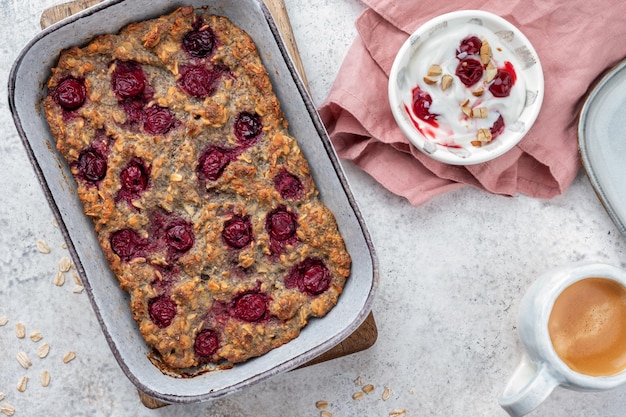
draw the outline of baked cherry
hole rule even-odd
[[[238,114],[234,123],[234,133],[239,142],[244,144],[248,143],[260,135],[263,127],[262,124],[261,116],[255,113],[246,112],[242,112]]]
[[[146,245],[145,241],[135,230],[126,228],[113,232],[110,236],[109,240],[112,251],[120,257],[122,261],[127,262],[135,258],[142,256]]]
[[[470,55],[475,55],[479,53],[482,45],[482,41],[476,36],[468,36],[467,38],[463,39],[460,43],[456,53],[457,58],[462,59]]]
[[[157,327],[162,328],[168,327],[171,323],[176,315],[177,311],[177,307],[174,301],[173,301],[168,297],[163,295],[151,299],[148,302],[149,315],[152,321]]]
[[[229,246],[236,249],[240,249],[249,244],[252,240],[252,225],[248,216],[243,217],[241,216],[235,216],[224,223],[224,227],[222,233],[222,237],[225,243]]]
[[[145,110],[144,130],[151,135],[161,135],[165,134],[175,127],[177,120],[169,109],[155,104]]]
[[[297,223],[294,214],[287,211],[283,205],[269,213],[268,213],[265,226],[271,238],[280,241],[286,241],[295,235]]]
[[[297,288],[302,292],[313,296],[321,294],[329,288],[332,280],[332,276],[329,270],[321,259],[313,258],[307,258],[292,269],[284,281],[287,288]]]
[[[219,78],[219,72],[215,71],[210,71],[206,68],[202,66],[188,66],[181,69],[181,76],[178,82],[179,87],[190,96],[195,97],[204,98],[213,95],[217,89],[217,86]]]
[[[215,35],[209,26],[203,26],[188,32],[184,35],[182,43],[183,45],[183,49],[191,56],[195,58],[204,58],[208,56],[213,52],[215,45]]]
[[[197,174],[200,179],[214,181],[218,179],[231,161],[231,157],[227,150],[213,146],[206,149],[199,158],[199,163],[196,170]]]
[[[99,151],[93,148],[89,148],[82,151],[79,155],[77,167],[78,167],[78,175],[88,182],[96,183],[105,177],[107,169],[107,162],[106,157],[102,155]]]
[[[122,190],[133,195],[137,195],[147,189],[149,182],[149,169],[140,158],[134,157],[120,173],[120,178],[122,186]]]
[[[194,244],[195,238],[192,224],[180,218],[177,218],[172,220],[167,224],[165,232],[165,239],[168,246],[173,249],[179,252],[187,252]]]
[[[248,322],[255,322],[263,319],[267,312],[268,298],[266,295],[259,293],[245,293],[247,294],[240,295],[234,300],[233,307],[233,313],[235,317]]]
[[[434,122],[438,116],[436,114],[430,113],[430,108],[432,104],[432,97],[428,93],[424,91],[418,86],[413,90],[412,103],[412,108],[415,115],[420,119],[427,122]]]
[[[483,74],[483,66],[481,62],[475,59],[471,58],[463,58],[459,63],[456,69],[455,74],[466,87],[469,87],[475,84],[482,78]]]
[[[144,92],[147,83],[145,74],[141,66],[137,63],[133,61],[117,61],[116,65],[111,77],[112,88],[115,94],[121,99],[125,99],[139,96]]]
[[[509,96],[514,83],[514,78],[512,74],[508,71],[502,69],[498,69],[495,77],[489,87],[489,90],[493,95],[495,97],[501,98]]]
[[[284,168],[274,177],[274,185],[277,190],[284,199],[288,199],[290,200],[302,198],[304,191],[302,183],[298,177],[290,173]]]
[[[84,81],[73,77],[69,77],[59,83],[55,89],[54,88],[53,97],[54,101],[64,109],[68,111],[76,110],[83,105],[86,99],[86,90]]]
[[[205,329],[198,333],[194,342],[194,351],[197,356],[203,358],[207,358],[213,356],[217,351],[219,347],[219,338],[217,332],[209,329]]]

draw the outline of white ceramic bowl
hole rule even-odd
[[[393,115],[402,131],[415,147],[435,160],[454,165],[468,165],[486,162],[507,152],[521,140],[535,122],[542,104],[544,91],[543,71],[536,51],[523,33],[506,20],[489,12],[473,10],[464,10],[441,15],[427,22],[417,29],[401,47],[392,66],[388,87],[389,100]],[[455,75],[455,68],[459,61],[455,56],[455,51],[461,40],[470,35],[476,35],[482,39],[488,39],[493,53],[493,60],[497,68],[504,67],[507,61],[512,64],[516,77],[511,94],[507,99],[494,99],[489,90],[491,83],[487,83],[484,76],[479,82],[469,88],[465,87]],[[478,107],[484,105],[490,109],[490,116],[495,117],[496,113],[491,109],[507,107],[511,109],[502,112],[505,120],[505,130],[491,141],[477,147],[469,143],[477,137],[475,123],[483,123],[477,127],[485,127],[488,119],[480,120],[463,116],[461,104],[468,97],[471,106]],[[417,117],[412,110],[413,90],[418,86],[430,95],[433,103],[431,110],[445,102],[450,106],[436,118],[440,127],[435,128]],[[441,75],[432,77],[437,83],[432,85],[423,81],[431,64],[441,64],[444,73],[453,77],[452,87],[442,90]],[[463,125],[472,124],[472,127],[462,133],[457,129],[453,138],[443,119],[445,114]],[[480,97],[472,94],[481,84],[486,92]],[[488,100],[495,104],[491,107]]]

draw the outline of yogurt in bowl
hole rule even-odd
[[[407,40],[398,53],[391,70],[389,84],[389,96],[392,112],[400,128],[414,146],[431,157],[442,162],[458,165],[468,165],[488,161],[508,151],[520,141],[535,121],[543,101],[543,72],[536,52],[526,37],[506,20],[485,11],[459,11],[440,16],[424,24]]]

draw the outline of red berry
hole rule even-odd
[[[150,318],[157,327],[162,328],[168,327],[176,316],[177,308],[176,304],[168,297],[163,295],[153,298],[148,301],[149,313]]]
[[[280,241],[286,241],[295,235],[297,223],[294,215],[286,210],[284,206],[282,206],[274,210],[267,215],[265,227],[271,238]]]
[[[93,148],[89,148],[82,151],[81,152],[78,159],[78,173],[84,180],[95,183],[101,180],[105,177],[107,169],[107,162],[106,157],[101,154],[100,152]]]
[[[299,264],[294,267],[284,281],[287,288],[297,288],[302,292],[314,296],[320,294],[329,289],[332,279],[332,275],[322,260],[313,258],[307,258]]]
[[[214,181],[218,179],[231,161],[231,157],[228,151],[224,149],[212,146],[205,150],[199,159],[199,163],[196,170],[197,174],[200,179]]]
[[[457,57],[461,59],[465,58],[468,55],[474,55],[479,53],[482,45],[482,41],[476,36],[469,36],[461,41],[457,50]]]
[[[216,92],[220,73],[216,71],[212,72],[202,66],[189,66],[181,69],[181,78],[179,79],[178,84],[182,90],[192,97],[204,98],[212,95]]]
[[[483,66],[481,62],[475,59],[470,58],[466,58],[461,60],[456,69],[455,74],[466,87],[469,87],[475,84],[482,78],[483,74]]]
[[[140,95],[144,92],[147,83],[144,71],[140,65],[133,61],[117,61],[115,68],[112,74],[111,82],[114,93],[121,99],[136,97]]]
[[[163,135],[170,131],[176,124],[177,120],[168,108],[159,106],[155,104],[148,108],[145,112],[144,130],[151,135]]]
[[[239,250],[249,244],[252,240],[252,226],[249,217],[234,216],[233,218],[225,222],[222,234],[223,239],[228,246]]]
[[[413,91],[413,103],[412,108],[414,113],[418,118],[427,122],[434,122],[438,115],[430,113],[430,108],[432,104],[432,97],[426,92],[422,90],[417,86]]]
[[[215,45],[215,36],[212,30],[205,26],[198,29],[193,30],[186,33],[183,38],[183,49],[191,56],[195,58],[204,58],[208,56],[213,52]]]
[[[268,302],[269,301],[266,295],[258,293],[247,293],[237,297],[234,301],[233,313],[235,317],[248,322],[253,322],[261,320],[266,314]]]
[[[299,178],[289,172],[283,168],[276,176],[274,179],[274,183],[275,187],[280,194],[284,199],[288,199],[292,200],[301,198],[304,192],[302,183]]]
[[[76,110],[83,105],[86,99],[86,89],[83,81],[73,77],[69,77],[59,83],[52,94],[54,101],[64,109],[68,111]]]
[[[165,238],[169,247],[179,252],[187,252],[194,244],[195,238],[192,224],[180,218],[174,218],[176,219],[170,220],[165,231]]]
[[[127,262],[137,257],[142,257],[146,243],[134,229],[122,229],[112,233],[109,239],[112,251],[120,257],[122,261]]]
[[[194,342],[194,350],[195,354],[199,357],[204,358],[210,357],[215,354],[219,347],[219,340],[217,332],[209,329],[205,329],[198,333]]]
[[[261,116],[255,113],[245,112],[240,112],[237,117],[234,124],[234,133],[239,142],[245,144],[256,138],[261,134],[263,126],[262,123]]]
[[[498,69],[497,73],[495,77],[489,87],[489,90],[493,95],[495,97],[501,98],[509,96],[514,83],[514,78],[511,73],[505,70]]]
[[[135,196],[147,189],[149,182],[149,169],[140,158],[134,157],[120,173],[120,178],[122,186],[122,191],[124,191]]]

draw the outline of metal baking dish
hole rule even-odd
[[[50,205],[57,219],[104,334],[117,361],[130,380],[146,395],[167,403],[185,403],[205,401],[229,394],[280,373],[304,364],[338,344],[358,328],[370,311],[378,278],[377,262],[369,235],[325,130],[296,70],[268,9],[260,0],[190,0],[184,4],[207,8],[210,12],[226,16],[251,35],[256,43],[290,126],[290,131],[297,139],[309,162],[322,199],[334,213],[353,261],[352,272],[336,307],[324,318],[311,320],[298,338],[268,353],[227,370],[214,371],[191,378],[175,378],[164,374],[147,359],[149,351],[130,314],[127,295],[120,288],[103,255],[89,219],[84,215],[69,168],[56,150],[41,107],[45,83],[63,48],[85,43],[98,34],[116,32],[128,23],[152,18],[171,11],[184,3],[168,0],[113,0],[104,2],[49,27],[32,40],[20,54],[11,71],[9,83],[9,101],[15,124]]]

